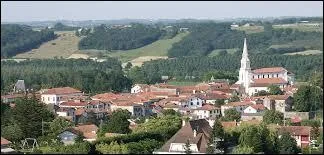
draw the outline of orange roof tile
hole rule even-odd
[[[85,138],[90,139],[95,139],[96,137],[96,132],[98,131],[98,127],[96,125],[92,124],[87,124],[89,125],[79,125],[73,128],[74,129],[81,132]]]
[[[268,97],[272,100],[285,100],[291,96],[289,95],[269,95]]]
[[[85,109],[81,108],[80,108],[76,110],[75,113],[76,116],[82,115],[85,111]]]
[[[282,67],[272,67],[270,68],[264,68],[256,69],[251,72],[255,73],[273,73],[285,71],[286,69]]]
[[[70,87],[64,87],[60,88],[55,88],[49,89],[42,94],[58,94],[56,95],[68,94],[81,93],[81,91]]]
[[[72,101],[68,101],[66,102],[62,102],[60,105],[60,107],[63,106],[75,107],[78,106],[79,108],[79,106],[83,107],[87,106],[87,102],[81,101],[76,101],[78,102]]]
[[[94,96],[93,96],[90,98],[102,100],[105,101],[103,100],[108,101],[114,99],[116,99],[120,97],[120,94],[109,93],[106,93],[102,94],[98,94]]]
[[[253,79],[254,84],[260,84],[258,83],[267,84],[280,84],[287,83],[287,81],[281,78],[262,78],[258,79]]]
[[[237,125],[236,121],[231,121],[227,122],[221,122],[222,126],[225,128],[227,128],[236,127]]]
[[[285,132],[289,132],[292,135],[310,135],[310,133],[311,127],[309,126],[282,126],[280,127],[279,128],[279,132],[281,133]]]
[[[257,110],[264,110],[265,108],[266,107],[262,104],[253,104],[255,105],[251,105],[251,107]]]
[[[213,110],[220,109],[219,107],[215,107],[214,105],[209,104],[205,104],[201,107],[196,109],[197,110],[205,110],[209,111]]]

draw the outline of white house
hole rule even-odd
[[[249,106],[254,104],[251,102],[241,101],[243,102],[231,102],[221,106],[221,113],[223,117],[225,114],[225,110],[234,108],[237,111],[241,113],[243,113],[244,109],[245,109]]]
[[[135,84],[131,89],[131,93],[135,93],[148,92],[149,90],[149,85],[143,84]]]
[[[191,95],[193,96],[189,96],[185,101],[186,102],[182,102],[181,105],[182,107],[192,109],[196,109],[202,107],[202,106],[204,102],[204,100],[199,97],[197,96],[199,95]]]
[[[221,115],[221,108],[219,108],[209,104],[206,104],[201,107],[193,110],[193,114],[198,118],[196,119],[211,118],[219,118]]]
[[[84,94],[79,90],[69,87],[64,87],[62,88],[54,88],[46,90],[45,92],[41,93],[41,101],[45,103],[46,104],[50,104],[59,105],[59,104],[62,99],[62,97],[67,96],[80,96]]]
[[[75,113],[75,109],[73,108],[59,108],[56,112],[57,115],[61,117],[68,118],[66,119],[71,119],[72,122],[75,122],[76,119],[75,116],[76,118]]]
[[[131,114],[133,116],[137,117],[141,116],[145,116],[145,111],[144,106],[139,104],[135,104],[134,102],[130,101],[112,101],[111,110],[112,111],[114,111],[118,109],[123,109],[128,110]]]
[[[257,113],[262,111],[266,109],[265,108],[263,104],[256,104],[248,106],[246,109],[244,109],[243,113]]]

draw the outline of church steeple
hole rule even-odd
[[[244,44],[243,51],[242,58],[245,57],[243,58],[248,58],[248,52],[247,47],[246,38],[244,38]]]

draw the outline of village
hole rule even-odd
[[[83,141],[93,142],[97,140],[100,126],[94,124],[84,123],[81,120],[94,115],[99,122],[119,109],[126,110],[132,115],[129,121],[129,129],[132,130],[136,129],[138,125],[137,121],[143,118],[146,122],[162,115],[164,111],[170,110],[180,114],[182,118],[182,127],[160,149],[154,151],[155,154],[185,152],[184,146],[190,138],[190,148],[193,153],[206,153],[212,129],[216,120],[220,120],[224,129],[238,127],[242,124],[261,124],[268,116],[265,115],[266,111],[276,111],[283,114],[283,124],[276,123],[268,124],[280,133],[287,132],[296,140],[297,146],[301,148],[310,147],[316,147],[315,142],[311,135],[312,126],[302,126],[301,122],[305,120],[309,120],[315,117],[312,112],[302,112],[294,111],[294,95],[298,89],[294,84],[293,74],[282,67],[263,68],[251,70],[248,55],[246,41],[245,39],[243,49],[239,79],[235,84],[230,85],[228,80],[211,78],[209,81],[203,82],[193,86],[179,86],[162,83],[150,85],[144,84],[134,84],[129,93],[115,93],[109,92],[98,94],[91,96],[77,89],[69,87],[65,87],[45,89],[32,93],[26,93],[25,85],[23,80],[18,80],[11,94],[1,96],[3,104],[9,104],[13,109],[15,106],[15,102],[18,98],[29,97],[36,97],[39,102],[43,103],[58,117],[64,118],[74,124],[72,129],[67,129],[63,132],[57,135],[65,145],[73,144],[77,135],[76,131],[81,132],[84,137]],[[1,137],[1,142],[2,150],[11,148],[2,148],[11,142]],[[107,138],[121,133],[104,133]],[[237,118],[232,116],[234,112],[240,115]],[[282,91],[276,94],[270,94],[276,90]],[[322,121],[320,130],[322,130]]]

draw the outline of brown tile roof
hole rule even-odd
[[[282,78],[264,78],[260,79],[253,79],[253,82],[255,82],[250,84],[255,87],[260,86],[268,86],[270,84],[284,84],[288,82]]]
[[[11,143],[11,142],[6,139],[2,137],[1,138],[1,145],[7,145]]]
[[[308,135],[309,137],[310,133],[311,127],[307,126],[283,126],[279,127],[279,133],[282,134],[284,132],[288,132],[292,135]]]
[[[67,112],[71,109],[75,110],[72,108],[59,107],[61,108],[57,109],[57,112]]]
[[[251,107],[257,110],[264,110],[265,108],[266,107],[262,104],[253,104],[255,105],[251,105]]]
[[[70,87],[64,87],[60,88],[55,88],[49,89],[42,94],[55,94],[59,95],[68,94],[81,93],[81,91]]]
[[[227,99],[227,98],[226,94],[212,93],[207,93],[205,94],[199,94],[199,98],[206,100],[223,99]]]
[[[222,121],[221,123],[224,128],[229,128],[236,127],[237,126],[237,122],[236,121],[232,121],[224,122]]]
[[[230,89],[235,89],[239,88],[240,85],[238,84],[234,84],[230,86]]]
[[[176,104],[172,103],[168,103],[162,108],[179,108],[180,106]]]
[[[264,68],[256,69],[251,72],[255,73],[274,73],[279,72],[286,71],[286,69],[282,67],[273,67],[269,68]]]
[[[191,144],[197,144],[197,146],[199,150],[200,153],[206,153],[207,143],[211,133],[212,129],[209,124],[205,119],[201,119],[197,120],[191,120],[193,121],[186,122],[185,126],[181,126],[183,127],[165,143],[158,151],[159,152],[169,152],[170,147],[171,143],[183,143],[183,144],[187,142],[188,139]],[[193,131],[194,129],[198,131],[197,132],[196,137],[194,137],[194,133]],[[174,152],[176,151],[171,151]]]
[[[213,110],[220,109],[219,107],[215,107],[214,105],[209,104],[205,104],[201,107],[196,109],[197,110],[205,110],[209,111]]]
[[[228,103],[222,106],[234,106],[232,107],[240,106],[244,106],[253,105],[253,103],[251,102],[232,102]]]
[[[83,107],[87,106],[87,102],[83,101],[69,101],[65,102],[62,102],[60,105],[60,107],[64,106],[73,107]]]
[[[109,93],[106,93],[102,94],[98,94],[94,96],[90,97],[93,99],[98,99],[104,101],[108,101],[119,98],[120,96],[120,94]]]
[[[291,96],[289,95],[269,95],[268,97],[272,100],[285,100]]]
[[[95,139],[97,137],[96,134],[97,130],[98,132],[98,128],[97,126],[93,124],[88,124],[90,125],[79,125],[73,128],[74,129],[81,132],[85,138],[90,139]]]

